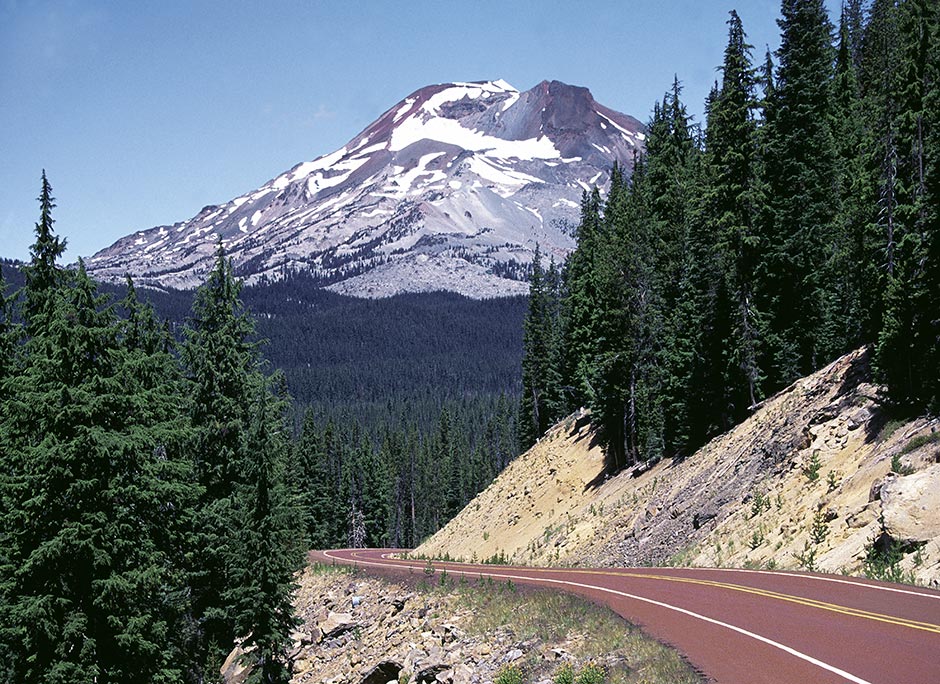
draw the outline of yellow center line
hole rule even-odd
[[[934,633],[940,634],[940,625],[892,616],[813,599],[732,583],[678,576],[601,570],[558,568],[520,568],[517,570],[525,573],[548,574],[573,573],[621,578],[635,578],[695,584],[720,588],[752,594],[836,613]],[[414,568],[413,561],[394,559],[383,559]],[[506,566],[505,570],[511,570],[510,566]],[[465,570],[460,573],[468,574]]]
[[[702,579],[641,574],[631,574],[633,576],[651,579],[703,585],[733,590],[829,611],[854,617],[858,617],[940,634],[940,625],[897,617],[817,600],[748,586]],[[623,577],[628,575],[617,575]]]

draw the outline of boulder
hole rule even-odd
[[[443,663],[437,662],[423,667],[415,673],[415,684],[437,684],[437,675],[446,671],[449,669],[447,665]]]
[[[323,640],[335,638],[359,625],[358,621],[354,619],[352,615],[348,613],[335,613],[330,611],[325,620],[317,626],[321,632]]]
[[[875,480],[870,487],[868,501],[871,502],[881,500],[882,490],[886,483],[890,482],[897,478],[897,474],[890,472],[882,478]]]
[[[389,682],[397,682],[403,668],[402,664],[395,661],[387,660],[378,663],[366,672],[361,680],[360,684],[386,684]]]
[[[940,463],[918,472],[885,480],[880,491],[884,529],[892,538],[905,542],[924,542],[940,536]]]

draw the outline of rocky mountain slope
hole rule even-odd
[[[593,565],[689,565],[818,570],[833,573],[863,574],[874,570],[896,579],[940,587],[940,419],[891,420],[881,404],[882,390],[870,382],[869,353],[859,349],[766,400],[746,422],[714,440],[686,460],[666,460],[648,468],[638,467],[609,477],[586,416],[573,416],[555,427],[533,448],[514,462],[455,519],[415,551],[434,557],[504,560],[524,564]]]
[[[613,161],[629,169],[645,137],[639,121],[598,104],[587,89],[547,80],[522,93],[503,81],[426,86],[395,105],[338,151],[298,165],[254,190],[218,206],[207,206],[190,220],[131,234],[86,260],[86,268],[97,279],[116,282],[129,272],[141,284],[158,287],[193,288],[208,274],[219,239],[232,257],[238,274],[252,283],[262,277],[277,278],[290,271],[309,272],[335,291],[365,297],[381,297],[407,291],[449,290],[480,298],[526,292],[525,268],[536,245],[560,261],[573,247],[572,228],[577,222],[582,191],[604,184]]]

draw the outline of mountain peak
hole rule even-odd
[[[87,267],[98,278],[118,281],[129,271],[141,284],[159,287],[196,287],[210,270],[216,243],[220,238],[241,276],[251,281],[303,270],[333,290],[360,296],[387,296],[398,292],[446,289],[477,297],[524,293],[524,274],[536,244],[561,261],[574,246],[572,231],[577,221],[581,192],[606,183],[608,170],[615,160],[628,170],[644,139],[643,126],[635,119],[597,104],[587,88],[546,80],[523,93],[502,79],[491,81],[443,83],[420,88],[389,109],[340,150],[296,165],[255,190],[222,204],[207,206],[189,221],[134,233],[88,259]]]

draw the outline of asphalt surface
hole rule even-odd
[[[675,647],[711,681],[727,684],[820,684],[851,682],[858,684],[940,684],[940,591],[846,577],[806,573],[690,568],[630,568],[576,569],[464,564],[434,561],[433,568],[455,576],[481,577],[566,591],[607,606],[658,639]],[[311,561],[350,564],[379,574],[394,575],[423,573],[428,563],[391,558],[401,549],[311,551]]]

